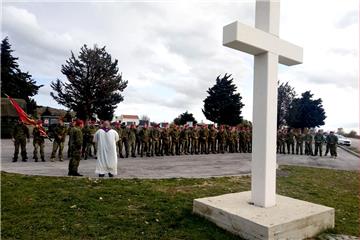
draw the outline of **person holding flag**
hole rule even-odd
[[[19,118],[17,125],[15,125],[12,136],[15,146],[15,150],[14,155],[13,162],[16,162],[18,157],[19,149],[19,145],[21,148],[22,161],[26,162],[27,158],[26,147],[26,137],[30,142],[29,135],[29,131],[25,124],[27,125],[31,125],[39,127],[38,128],[39,132],[41,136],[45,138],[49,138],[45,130],[42,126],[42,125],[37,126],[37,124],[38,125],[36,121],[28,116],[26,113],[19,105],[16,101],[6,94],[5,94],[16,111],[17,111]]]
[[[45,138],[41,133],[42,124],[42,120],[38,120],[36,125],[33,130],[33,147],[34,145],[33,160],[34,158],[35,162],[38,162],[38,150],[40,150],[40,154],[42,162],[45,162],[44,153]]]

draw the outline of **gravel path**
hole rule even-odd
[[[142,157],[133,158],[119,159],[118,166],[118,177],[123,178],[149,178],[153,179],[160,178],[199,178],[219,176],[229,176],[249,174],[251,167],[251,154],[228,153],[226,154],[192,155],[187,155],[163,157]],[[33,175],[56,176],[67,176],[68,161],[65,157],[65,162],[49,162],[51,148],[51,144],[47,139],[45,148],[46,158],[46,162],[33,162],[32,157],[33,148],[32,143],[28,143],[27,150],[29,161],[24,163],[20,161],[13,163],[12,159],[14,148],[13,143],[9,140],[1,140],[1,171]],[[327,157],[313,157],[293,155],[278,155],[277,159],[279,165],[293,165],[348,170],[359,170],[359,158],[352,155],[339,148],[338,149],[338,158],[334,159]],[[80,161],[79,172],[85,176],[90,177],[96,177],[94,172],[96,161],[95,159],[89,159]],[[63,152],[67,153],[67,147]]]

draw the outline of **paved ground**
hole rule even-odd
[[[188,155],[164,157],[152,157],[119,159],[118,168],[118,177],[123,178],[173,178],[177,177],[192,178],[197,178],[219,176],[227,176],[249,174],[251,166],[251,154],[229,154],[192,155]],[[47,140],[45,151],[46,155],[46,162],[33,162],[32,157],[33,148],[32,143],[28,143],[27,148],[28,152],[29,162],[19,162],[11,163],[12,159],[14,147],[11,140],[1,140],[1,170],[3,171],[33,175],[58,176],[67,176],[68,159],[63,162],[49,162],[51,147],[51,143]],[[295,165],[347,170],[359,170],[359,158],[352,155],[339,148],[338,149],[338,158],[334,159],[327,157],[313,157],[293,155],[277,155],[278,164]],[[79,172],[85,176],[92,177],[96,176],[94,172],[96,160],[94,159],[80,161]],[[65,148],[65,154],[67,149]]]
[[[359,151],[360,149],[360,139],[350,138],[351,142],[351,146],[358,149]]]

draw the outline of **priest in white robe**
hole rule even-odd
[[[119,139],[118,133],[114,130],[110,128],[110,122],[105,120],[102,126],[95,134],[94,137],[94,141],[97,146],[97,160],[95,173],[99,175],[99,177],[104,177],[106,173],[111,177],[117,174],[117,163],[118,161],[116,149],[116,143]]]

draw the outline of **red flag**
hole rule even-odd
[[[36,120],[33,119],[27,115],[25,111],[21,108],[17,102],[9,96],[5,94],[13,106],[16,110],[18,114],[20,119],[24,124],[37,126],[39,127],[40,135],[48,138],[48,136],[45,130],[42,126],[37,125],[37,124]]]

